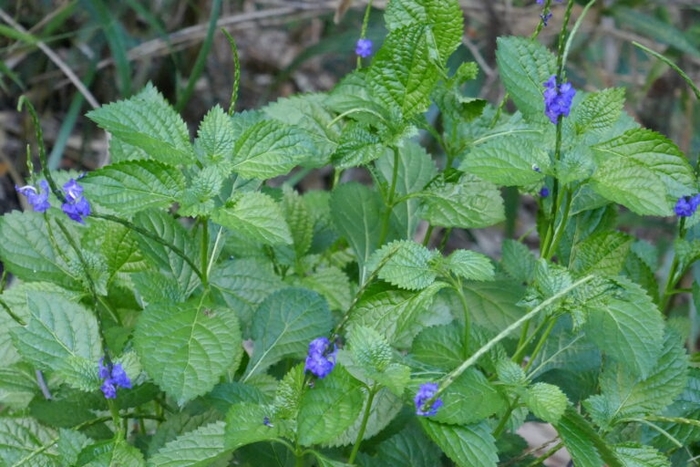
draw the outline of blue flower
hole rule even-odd
[[[540,17],[542,20],[543,25],[546,27],[548,24],[549,19],[551,19],[553,15],[551,11],[550,12],[544,13],[540,15]]]
[[[320,337],[310,341],[308,355],[305,364],[305,370],[310,372],[319,378],[323,378],[331,372],[336,362],[336,355],[337,351],[334,345],[332,351],[330,341],[325,337]]]
[[[439,398],[435,400],[427,411],[423,410],[423,407],[427,401],[431,399],[436,393],[438,389],[438,383],[423,383],[416,394],[414,401],[416,408],[416,414],[420,416],[432,416],[436,414],[438,409],[443,405],[443,401]]]
[[[71,179],[63,185],[66,201],[61,207],[64,213],[71,219],[84,225],[84,219],[82,218],[89,216],[91,212],[91,207],[89,203],[83,196],[83,188],[73,179]]]
[[[369,39],[362,38],[357,41],[356,46],[355,53],[359,56],[363,58],[369,57],[372,53],[373,42]]]
[[[557,124],[559,116],[568,116],[570,111],[571,105],[576,92],[570,83],[557,84],[557,78],[553,74],[544,84],[545,89],[544,93],[545,113],[553,124]]]
[[[548,188],[546,187],[544,187],[540,189],[539,193],[540,197],[545,198],[549,196],[550,192]]]
[[[34,211],[42,213],[49,209],[50,205],[48,200],[49,192],[49,186],[46,180],[42,180],[39,182],[40,190],[37,190],[34,186],[28,185],[23,187],[15,186],[17,192],[25,196],[32,207]]]
[[[695,196],[686,196],[679,198],[674,208],[676,215],[680,217],[688,217],[692,216],[700,205],[700,194],[696,194]]]
[[[98,370],[98,376],[104,380],[101,389],[106,399],[116,399],[117,387],[127,388],[127,389],[132,387],[132,383],[121,364],[118,363],[114,364],[110,363],[104,366],[104,359],[100,359]]]

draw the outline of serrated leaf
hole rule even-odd
[[[497,280],[492,282],[476,283],[466,283],[463,287],[464,297],[467,303],[468,309],[473,318],[475,323],[491,331],[498,332],[519,319],[524,313],[524,309],[518,305],[525,292],[524,288],[517,282],[505,280]]]
[[[204,467],[219,459],[229,457],[231,453],[226,450],[224,432],[226,426],[224,422],[214,422],[179,436],[165,445],[154,455],[148,461],[148,467]]]
[[[494,276],[494,267],[490,260],[487,256],[468,250],[459,249],[452,252],[444,261],[444,263],[451,273],[456,275],[464,279],[476,281],[484,281],[493,280]]]
[[[645,129],[632,129],[617,137],[592,147],[598,166],[591,179],[593,189],[601,195],[610,200],[623,205],[638,214],[649,215],[669,216],[673,214],[673,208],[678,198],[696,192],[693,171],[683,154],[673,142],[658,133]]]
[[[564,444],[577,467],[599,467],[606,464],[610,467],[623,467],[608,445],[606,441],[603,440],[590,423],[571,407],[569,407],[556,425],[555,427]]]
[[[178,214],[182,216],[196,217],[200,216],[204,217],[208,217],[211,213],[215,205],[215,197],[219,194],[227,174],[221,170],[220,166],[207,166],[193,176],[188,186],[180,196]]]
[[[406,240],[400,240],[389,243],[373,253],[366,264],[369,271],[378,271],[378,277],[400,288],[410,290],[421,290],[432,284],[437,276],[436,272],[431,269],[430,264],[437,254],[418,243]]]
[[[254,341],[253,353],[244,377],[244,381],[252,376],[261,372],[283,358],[292,357],[302,358],[307,353],[309,342],[318,337],[328,334],[332,326],[330,311],[324,299],[316,293],[306,289],[289,287],[276,292],[268,296],[257,309],[252,324],[252,337]]]
[[[57,443],[57,449],[63,465],[75,465],[78,459],[79,453],[92,441],[86,435],[81,432],[69,429],[59,429],[59,439]]]
[[[633,418],[655,413],[670,405],[686,386],[687,378],[687,357],[678,337],[673,332],[667,332],[662,350],[657,354],[659,359],[646,377],[640,377],[630,373],[623,364],[610,365],[605,368],[600,379],[601,394],[589,398],[585,403],[590,412],[593,419],[602,427],[611,426],[621,419],[628,418]]]
[[[537,260],[528,247],[522,243],[511,239],[506,239],[503,241],[502,252],[501,265],[506,272],[514,279],[523,283],[528,283],[532,280],[537,263]]]
[[[123,141],[141,149],[154,159],[169,163],[188,163],[193,161],[193,152],[187,127],[184,121],[155,88],[149,84],[140,92],[132,98],[103,106],[98,109],[88,112],[87,116],[101,127]]]
[[[57,432],[41,425],[31,418],[16,418],[2,417],[0,421],[0,457],[5,465],[16,467],[54,467],[58,461],[54,444],[58,440]]]
[[[314,148],[303,131],[295,127],[273,120],[261,120],[249,126],[237,137],[232,160],[232,170],[244,178],[263,180],[288,173],[294,167],[305,163],[314,158]]]
[[[515,37],[498,37],[497,42],[496,58],[500,74],[507,92],[525,118],[535,122],[546,122],[546,117],[544,113],[544,82],[556,73],[555,57],[545,46],[538,42],[527,38]]]
[[[155,433],[151,438],[148,447],[148,456],[151,457],[168,443],[185,434],[190,433],[206,425],[220,420],[219,412],[213,409],[202,413],[195,414],[185,411],[170,415],[163,423],[159,424]]]
[[[344,311],[348,309],[352,300],[353,288],[345,272],[334,266],[317,268],[315,271],[301,279],[300,285],[320,293],[327,300],[331,310],[339,310]]]
[[[572,272],[580,276],[593,273],[603,276],[613,276],[618,274],[621,270],[632,245],[634,238],[621,232],[614,232],[608,231],[593,235],[589,237],[574,247],[571,258],[569,262],[569,267]]]
[[[504,220],[505,216],[503,202],[500,192],[495,185],[479,179],[473,175],[465,174],[458,183],[450,183],[438,184],[429,187],[420,194],[424,207],[423,218],[433,225],[447,227],[476,228],[491,226]]]
[[[308,390],[302,398],[298,418],[298,441],[301,445],[308,446],[329,441],[339,435],[352,424],[360,413],[364,396],[361,383],[352,377],[343,367],[339,365],[326,377],[315,382],[314,388]]]
[[[100,441],[86,447],[81,451],[76,465],[88,465],[91,467],[111,467],[115,466],[124,467],[142,467],[146,466],[142,453],[136,448],[127,443],[125,440],[111,440],[107,441]]]
[[[353,326],[350,330],[348,338],[348,343],[351,354],[355,363],[368,372],[383,372],[393,360],[393,352],[389,343],[384,336],[373,329],[365,326]]]
[[[36,375],[35,371],[29,364],[19,364],[4,366],[0,369],[0,403],[12,410],[21,410],[26,409],[37,393]]]
[[[125,226],[104,223],[101,228],[94,228],[89,230],[89,235],[96,235],[94,241],[100,245],[100,250],[104,256],[108,272],[112,276],[119,272],[129,272],[129,273],[146,270],[147,264],[139,249],[137,240],[131,229]]]
[[[453,381],[444,391],[441,396],[444,404],[432,418],[438,422],[457,425],[466,425],[479,422],[499,411],[506,408],[505,399],[478,369],[470,368]]]
[[[180,169],[170,165],[154,160],[139,160],[135,161],[127,161],[109,165],[89,174],[81,181],[85,186],[93,201],[98,204],[128,217],[139,211],[151,208],[167,208],[174,202],[185,187],[185,181]]]
[[[82,286],[78,275],[65,260],[74,261],[75,254],[70,249],[60,253],[56,251],[48,233],[47,224],[43,214],[32,212],[24,212],[15,211],[0,217],[0,257],[5,268],[21,279],[27,281],[46,281],[74,290],[82,290]],[[56,225],[54,220],[51,224],[52,233],[59,241],[64,240],[62,232]]]
[[[498,460],[497,450],[494,439],[491,433],[491,429],[485,421],[477,424],[464,426],[443,424],[421,417],[420,420],[424,430],[433,441],[441,448],[444,453],[460,467],[496,467]]]
[[[667,457],[653,447],[634,444],[621,444],[612,446],[613,451],[624,467],[671,467],[671,463]]]
[[[445,63],[451,54],[461,42],[463,27],[462,15],[457,2],[440,0],[406,0],[389,3],[385,13],[385,21],[389,31],[396,29],[418,25],[424,25],[428,27],[426,33],[430,35],[430,42],[437,48],[440,55],[441,62]]]
[[[463,333],[459,327],[453,324],[448,325],[435,326],[426,328],[419,333],[414,340],[411,352],[413,358],[425,364],[439,369],[448,372],[456,368],[469,356],[464,346]]]
[[[12,334],[14,346],[23,358],[40,369],[70,373],[73,365],[80,361],[85,361],[92,365],[96,374],[98,361],[102,353],[97,321],[94,315],[82,306],[56,293],[35,292],[26,298],[29,313],[27,326],[14,328]]]
[[[429,97],[433,87],[439,78],[438,69],[431,57],[431,46],[428,41],[427,26],[415,23],[410,25],[395,29],[389,32],[382,47],[374,58],[367,76],[368,84],[378,99],[388,107],[400,110],[405,120],[426,110],[430,103]]]
[[[353,167],[366,165],[390,152],[389,148],[384,144],[379,136],[373,132],[365,125],[354,122],[350,122],[344,127],[340,137],[339,142],[332,156],[333,161],[338,170],[342,170]]]
[[[559,387],[546,383],[539,382],[528,387],[525,393],[524,401],[535,416],[548,423],[556,424],[563,415],[568,405],[568,400],[566,396]]]
[[[381,226],[382,202],[379,194],[358,183],[350,183],[338,186],[331,195],[330,204],[331,215],[333,223],[338,232],[345,237],[355,252],[360,269],[360,284],[364,283],[367,275],[366,263],[370,256],[378,247]]]
[[[190,265],[170,248],[161,243],[143,235],[136,233],[137,238],[141,252],[177,281],[181,292],[185,296],[189,295],[201,282]],[[165,212],[153,210],[139,212],[134,219],[134,223],[143,229],[148,231],[162,239],[168,244],[177,247],[182,253],[190,258],[196,258],[199,253],[197,239],[192,235],[175,219]]]
[[[640,286],[620,276],[614,280],[619,289],[608,293],[605,307],[594,306],[589,309],[586,325],[587,335],[604,353],[623,366],[631,377],[644,377],[648,375],[655,364],[663,344],[663,319],[657,307]]]
[[[587,93],[580,103],[573,108],[570,115],[570,122],[573,123],[576,134],[585,136],[588,132],[599,136],[619,119],[623,109],[625,94],[624,88],[609,88],[601,91],[591,93]]]
[[[134,335],[134,345],[145,370],[153,380],[181,405],[199,395],[211,390],[242,351],[242,341],[238,321],[231,309],[213,307],[197,299],[193,301],[179,304],[167,303],[152,303],[143,310],[137,323]]]
[[[544,178],[543,169],[546,173],[550,165],[549,156],[541,144],[534,142],[531,138],[521,137],[517,135],[508,135],[503,137],[491,139],[475,147],[464,156],[458,170],[473,174],[485,180],[499,185],[510,186],[522,186],[530,184],[541,183]]]
[[[305,372],[304,365],[300,363],[287,372],[278,385],[274,401],[274,406],[276,410],[276,416],[283,419],[297,420],[299,409],[302,396],[306,387]]]
[[[450,321],[451,317],[437,315],[431,307],[435,294],[447,285],[446,284],[438,282],[417,293],[406,291],[391,290],[378,293],[360,301],[350,314],[347,325],[362,325],[370,327],[383,334],[394,347],[405,348],[409,347],[413,338],[423,327],[438,324],[443,324]]]
[[[293,240],[289,227],[286,221],[282,210],[272,197],[260,192],[244,192],[236,196],[224,206],[215,210],[212,214],[212,221],[223,226],[248,239],[268,245],[287,244],[292,244]]]
[[[198,153],[200,160],[207,161],[211,164],[219,163],[229,157],[232,153],[235,145],[234,132],[235,130],[231,119],[218,104],[211,108],[207,113],[200,124],[195,142],[195,147]]]
[[[377,461],[373,466],[392,466],[435,467],[435,460],[439,458],[441,454],[436,445],[429,440],[416,424],[409,424],[399,432],[388,439],[381,442],[377,447]]]

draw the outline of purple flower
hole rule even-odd
[[[323,378],[331,372],[336,362],[336,355],[337,351],[334,345],[331,351],[331,345],[329,340],[325,337],[320,337],[310,341],[308,355],[305,364],[305,370],[310,372],[319,378]]]
[[[357,40],[356,46],[355,53],[359,56],[363,58],[369,57],[372,53],[372,47],[373,45],[370,39],[361,38]]]
[[[548,24],[549,19],[551,19],[553,15],[551,11],[550,12],[544,13],[540,15],[540,17],[542,21],[544,26],[546,27]]]
[[[570,111],[571,105],[576,92],[570,83],[557,84],[556,75],[552,75],[544,84],[545,89],[544,93],[545,113],[552,123],[557,124],[559,116],[568,116]]]
[[[66,201],[61,207],[64,213],[71,219],[84,225],[84,217],[90,216],[91,208],[89,203],[83,196],[83,189],[74,179],[70,179],[63,187],[65,193]]]
[[[104,380],[101,389],[106,399],[112,399],[116,398],[117,387],[127,388],[127,389],[132,387],[131,381],[120,363],[104,365],[104,359],[100,359],[98,370],[98,376]]]
[[[42,180],[39,182],[40,190],[37,190],[34,186],[28,185],[23,187],[15,186],[17,192],[25,196],[32,207],[34,211],[42,213],[49,209],[50,205],[48,200],[49,192],[49,186],[46,180]]]
[[[540,197],[545,198],[549,196],[550,192],[548,188],[546,187],[542,187],[539,192]]]
[[[700,204],[700,194],[696,194],[695,196],[686,196],[679,198],[674,208],[676,215],[680,217],[689,217],[693,215],[697,209]]]
[[[423,383],[416,394],[414,401],[416,408],[416,414],[420,416],[432,416],[436,414],[438,409],[443,405],[443,401],[439,398],[434,401],[427,411],[423,410],[423,407],[427,401],[431,399],[436,393],[438,389],[438,383]]]

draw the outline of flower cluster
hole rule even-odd
[[[700,194],[697,194],[693,196],[686,196],[679,198],[674,208],[676,215],[682,217],[688,217],[692,216],[700,205]]]
[[[71,179],[63,185],[66,200],[61,207],[64,213],[71,219],[80,223],[84,223],[84,217],[90,215],[91,209],[89,202],[83,197],[83,188],[73,179]],[[49,193],[49,186],[46,180],[39,181],[40,191],[33,186],[29,185],[23,187],[15,186],[17,192],[25,196],[32,207],[37,212],[44,212],[50,208],[50,203],[48,199]]]
[[[325,337],[320,337],[310,341],[308,355],[305,364],[305,370],[310,372],[319,378],[323,378],[331,372],[336,362],[336,357],[337,349],[333,346],[331,347],[329,340]]]
[[[115,364],[109,363],[104,366],[104,359],[100,359],[98,373],[100,378],[104,380],[101,389],[106,399],[112,399],[116,398],[117,387],[120,387],[130,389],[132,386],[131,381],[120,363]]]
[[[544,84],[545,89],[544,93],[545,113],[553,124],[557,124],[559,116],[568,116],[571,108],[572,102],[576,92],[570,83],[557,84],[557,77],[553,74]]]
[[[15,186],[17,192],[25,196],[32,207],[34,211],[42,213],[49,209],[50,205],[48,200],[49,192],[49,186],[46,180],[42,180],[39,182],[40,190],[37,190],[34,186],[28,185],[23,187]]]
[[[372,53],[372,47],[373,45],[370,39],[361,38],[357,41],[356,45],[355,52],[359,57],[365,58],[369,57]]]
[[[87,217],[91,211],[90,203],[83,197],[83,188],[73,179],[72,179],[62,186],[65,192],[66,202],[62,204],[61,208],[66,215],[73,220],[80,223],[84,223],[83,217]]]
[[[416,408],[416,414],[420,416],[432,416],[436,414],[438,409],[443,405],[443,401],[439,398],[435,399],[432,404],[427,410],[423,410],[423,406],[435,395],[438,389],[438,384],[434,383],[423,383],[416,394],[414,401]]]

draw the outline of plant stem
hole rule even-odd
[[[360,428],[350,455],[348,459],[348,464],[353,464],[356,456],[358,452],[366,430],[368,420],[371,413],[371,409],[374,398],[377,392],[376,385],[373,384],[369,389],[369,393],[366,407],[363,416]]]
[[[398,176],[399,156],[398,149],[394,147],[393,149],[394,157],[392,172],[392,180],[386,200],[386,210],[383,217],[378,246],[382,247],[388,235],[391,217],[393,211],[396,188]]]
[[[547,328],[541,336],[535,348],[529,357],[528,363],[525,365],[524,370],[527,374],[527,372],[533,363],[536,357],[539,353],[543,347],[552,331],[556,322],[556,319],[548,319],[549,323]],[[548,321],[544,321],[542,324],[546,323]]]
[[[208,247],[209,243],[208,224],[208,220],[205,218],[200,219],[202,227],[202,234],[200,250],[201,254],[201,270],[202,276],[201,278],[203,287],[206,289],[208,285],[208,273],[209,269],[208,260]]]

